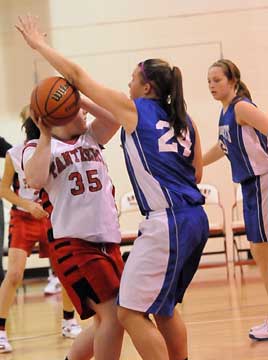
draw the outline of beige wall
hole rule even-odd
[[[155,0],[117,0],[110,2],[106,0],[54,0],[48,1],[0,0],[0,67],[3,81],[0,91],[0,126],[2,135],[14,142],[20,139],[17,115],[22,105],[27,102],[36,77],[41,78],[54,72],[42,59],[29,51],[13,28],[17,14],[30,11],[40,15],[45,31],[49,32],[50,40],[55,47],[87,68],[95,78],[110,86],[126,91],[131,72],[137,62],[148,57],[164,57],[180,67],[183,71],[185,94],[189,112],[198,124],[204,152],[215,143],[217,135],[217,123],[220,106],[212,100],[207,88],[207,67],[222,55],[235,61],[241,70],[243,79],[251,89],[254,100],[263,110],[268,110],[268,91],[267,87],[268,79],[267,65],[268,55],[268,0],[247,1],[243,0],[227,0],[223,2],[219,0],[190,0],[186,1],[170,0],[165,1]],[[233,200],[233,190],[228,163],[225,159],[204,170],[203,181],[215,184],[219,187],[227,216],[227,225],[230,220],[230,210]],[[107,147],[105,152],[111,175],[117,190],[117,199],[131,188],[126,173],[118,137],[115,137]]]

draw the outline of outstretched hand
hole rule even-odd
[[[25,40],[32,49],[36,49],[37,48],[39,44],[45,43],[45,38],[47,35],[46,33],[42,33],[39,29],[38,18],[37,16],[28,15],[26,16],[19,16],[18,18],[18,22],[15,26],[20,33],[21,33]]]

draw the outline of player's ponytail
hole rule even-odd
[[[162,106],[166,111],[168,115],[170,124],[174,129],[176,136],[184,136],[184,131],[187,127],[186,118],[186,105],[184,99],[181,73],[178,67],[171,68],[167,62],[160,59],[149,59],[139,64],[142,76],[144,82],[150,83],[157,97],[160,101]]]
[[[241,79],[237,84],[237,95],[241,97],[245,97],[251,100],[252,100],[251,95],[247,87],[243,81],[242,83]]]
[[[172,77],[170,97],[167,102],[167,111],[170,117],[170,122],[174,129],[176,136],[182,136],[187,127],[186,118],[186,104],[184,99],[183,92],[182,77],[180,69],[177,67],[173,67],[172,72]]]

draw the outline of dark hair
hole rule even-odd
[[[26,134],[26,141],[28,141],[34,139],[39,139],[40,135],[40,131],[38,127],[35,124],[29,114],[30,114],[30,110],[28,105],[21,110],[20,116],[22,120],[22,124],[21,129],[24,129]]]
[[[160,59],[149,59],[138,64],[141,70],[142,80],[145,82],[149,82],[153,88],[157,96],[160,100],[162,106],[168,114],[170,123],[173,127],[176,136],[183,136],[187,127],[186,116],[186,105],[183,94],[182,77],[180,69],[176,67],[171,68],[167,62]]]
[[[245,84],[241,80],[241,76],[240,71],[236,65],[231,61],[227,59],[221,59],[212,64],[210,68],[215,67],[220,67],[223,71],[228,80],[233,80],[235,83],[235,88],[237,96],[241,97],[245,97],[251,100],[252,100],[250,92]]]

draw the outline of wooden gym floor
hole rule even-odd
[[[268,314],[268,299],[262,284],[259,279],[255,266],[246,266],[244,278],[241,278],[238,268],[236,271],[237,277],[233,278],[231,268],[229,281],[227,280],[225,268],[199,270],[184,299],[183,304],[180,309],[188,327],[189,355],[189,360],[268,360],[268,342],[253,342],[248,337],[248,331],[251,326],[261,323]],[[35,284],[27,285],[26,295],[20,287],[16,301],[11,310],[8,322],[8,332],[13,348],[13,352],[9,354],[0,354],[0,360],[63,360],[72,340],[62,338],[60,331],[61,317],[61,299],[60,295],[44,297],[42,293],[45,281]],[[125,336],[121,360],[136,360],[140,359],[132,345],[127,334]],[[86,326],[87,322],[83,321],[81,325]]]

